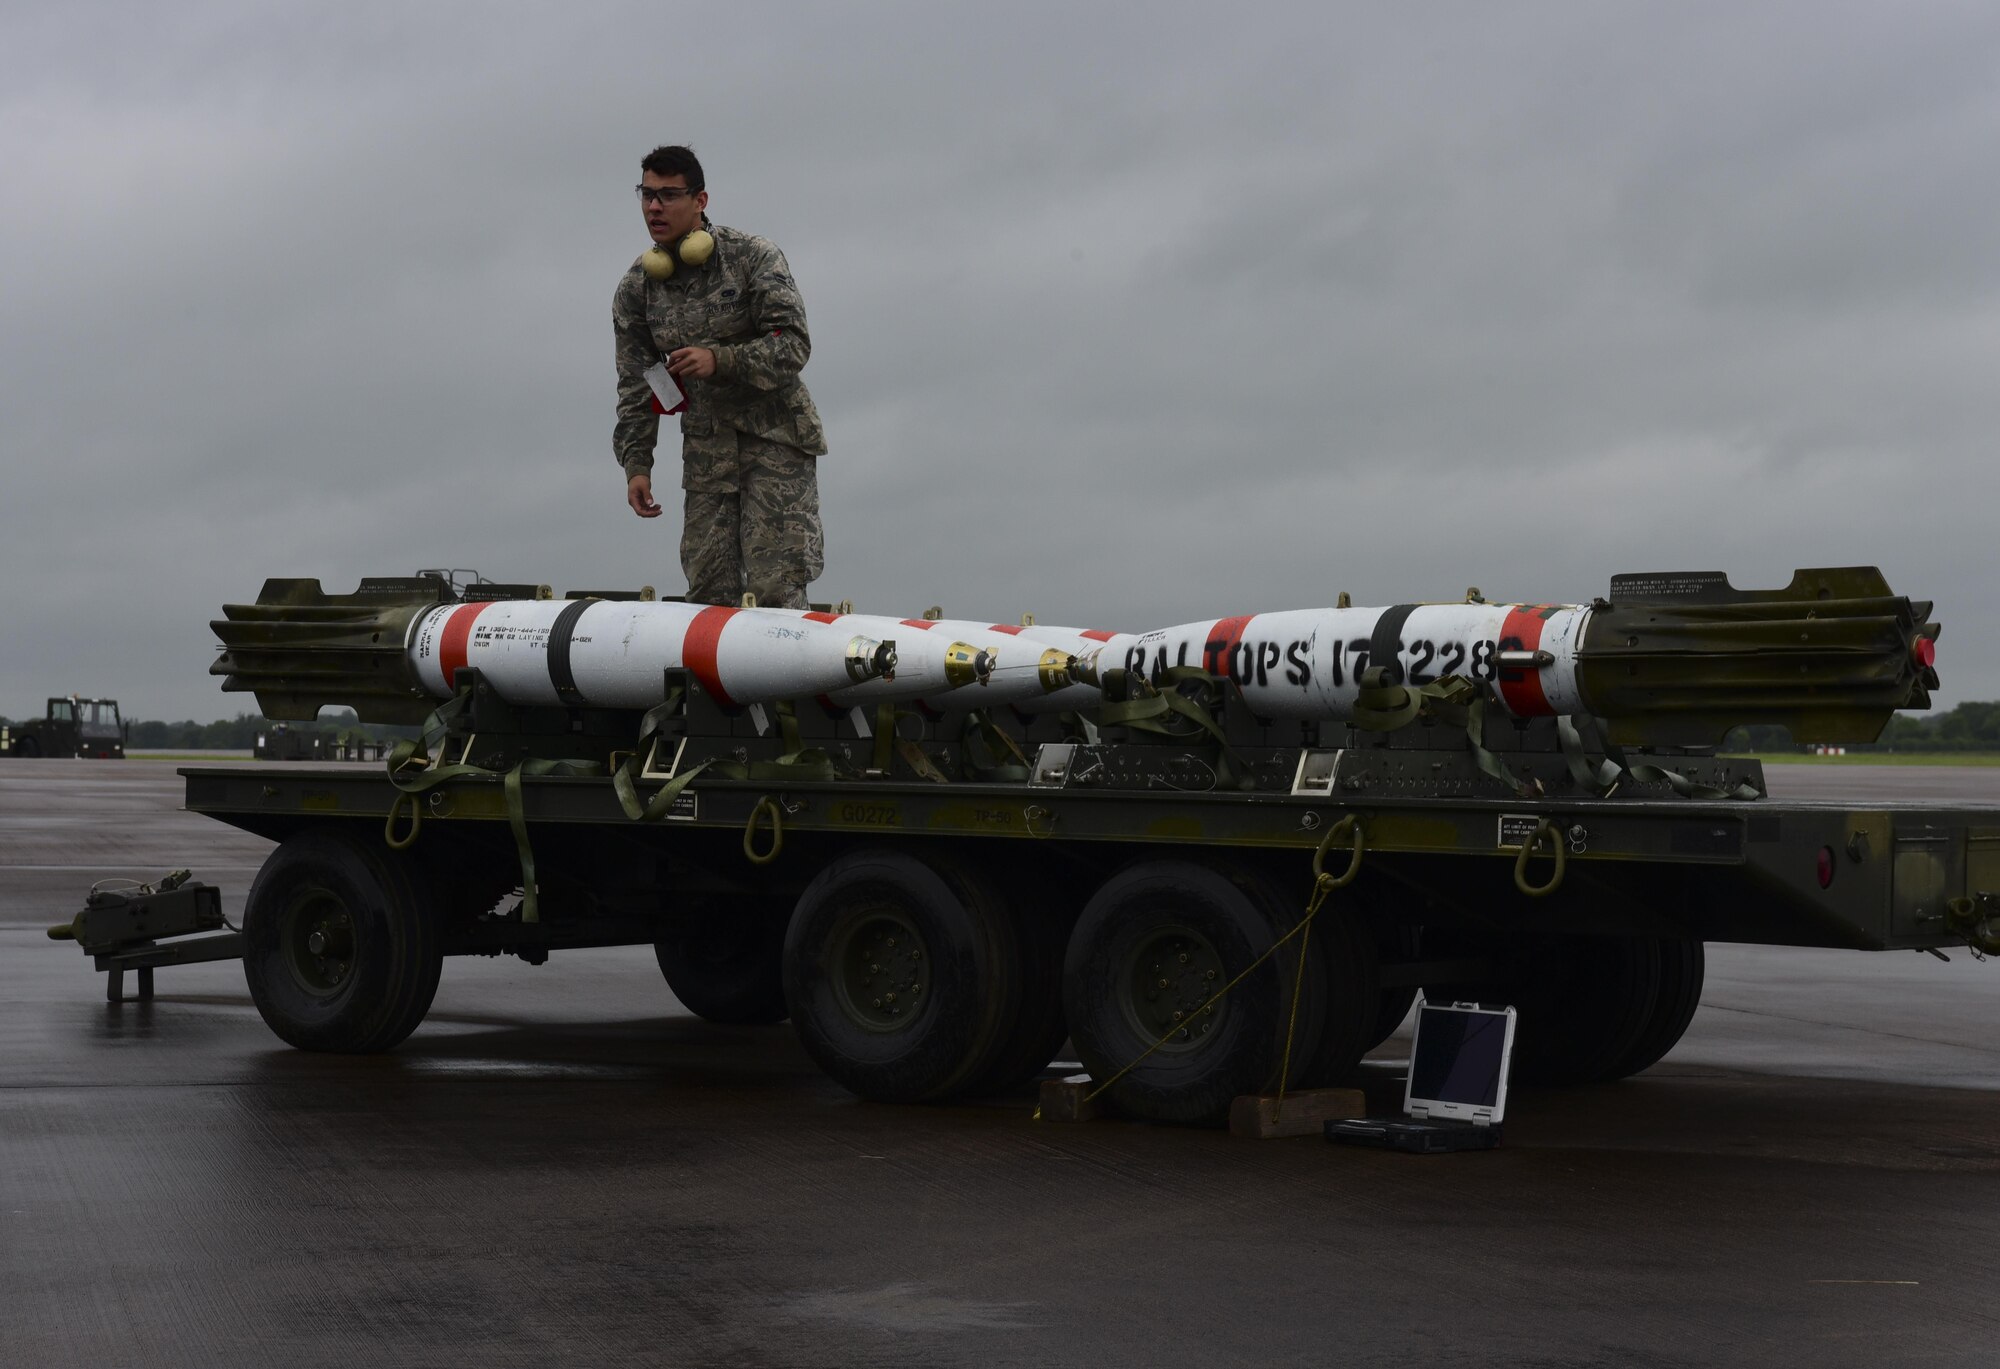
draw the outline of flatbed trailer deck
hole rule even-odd
[[[1183,792],[1200,749],[1151,741],[1035,742],[1047,722],[1017,728],[1027,777],[947,779],[940,767],[965,764],[968,727],[931,720],[916,746],[934,761],[929,779],[904,771],[800,779],[782,774],[781,751],[814,741],[851,764],[867,741],[839,716],[809,720],[804,738],[707,703],[693,683],[684,716],[649,748],[676,760],[653,771],[629,748],[640,718],[618,719],[581,747],[558,715],[512,717],[516,733],[467,718],[424,773],[237,766],[186,769],[187,808],[280,842],[246,916],[248,975],[269,1021],[295,1045],[379,1049],[418,1024],[444,956],[512,953],[534,963],[566,947],[652,943],[676,995],[714,1021],[794,1021],[809,1051],[837,1080],[868,1098],[912,1101],[1004,1090],[1043,1070],[1067,1034],[1092,1070],[1126,1111],[1166,1121],[1211,1121],[1235,1094],[1334,1081],[1398,1025],[1414,995],[1515,1003],[1522,1013],[1516,1068],[1527,1081],[1586,1083],[1637,1073],[1670,1049],[1695,1012],[1709,940],[1886,951],[1991,944],[1991,891],[2000,890],[2000,811],[1941,803],[1849,804],[1764,797],[1756,763],[1701,755],[1669,756],[1682,791],[1631,777],[1613,793],[1564,792],[1560,751],[1530,727],[1491,741],[1526,797],[1476,769],[1451,728],[1377,735],[1326,726],[1285,747],[1255,726],[1235,743],[1244,789]],[[640,801],[683,783],[653,820],[633,820],[606,774],[623,766]],[[596,774],[540,773],[520,757],[548,750],[601,757]],[[353,949],[360,921],[404,952],[372,968]],[[442,764],[488,746],[488,768]],[[732,762],[738,774],[700,773],[703,757]],[[315,935],[347,960],[312,954]]]
[[[1927,800],[1861,805],[1823,799],[1524,801],[1517,798],[1380,797],[1361,803],[1285,794],[1151,794],[979,784],[704,781],[683,791],[682,809],[658,825],[634,825],[602,778],[543,776],[522,779],[522,806],[542,878],[562,878],[572,859],[601,863],[605,846],[668,858],[694,852],[743,866],[736,879],[756,877],[739,849],[759,803],[776,802],[780,819],[761,818],[752,841],[777,844],[781,884],[867,837],[981,851],[984,859],[1052,864],[1058,882],[1079,869],[1106,869],[1165,850],[1202,850],[1257,857],[1290,876],[1302,906],[1312,887],[1312,861],[1327,828],[1351,815],[1363,830],[1363,875],[1416,897],[1450,886],[1452,899],[1510,896],[1523,825],[1548,820],[1561,830],[1565,850],[1563,886],[1513,910],[1522,929],[1604,931],[1640,929],[1631,901],[1670,905],[1673,929],[1705,941],[1877,950],[1963,946],[1966,938],[1948,929],[1945,902],[1969,886],[2000,887],[2000,811]],[[296,767],[280,772],[246,766],[185,768],[187,808],[276,841],[330,827],[376,838],[402,795],[380,771]],[[511,861],[514,847],[501,777],[450,780],[426,793],[423,840],[462,842]],[[1530,857],[1529,876],[1546,881],[1553,858],[1545,841]],[[1832,855],[1832,875],[1822,887],[1821,852]],[[1441,856],[1460,869],[1426,874]]]

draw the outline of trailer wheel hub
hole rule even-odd
[[[296,980],[311,993],[324,996],[338,991],[347,980],[354,963],[354,932],[351,914],[340,900],[323,890],[304,890],[287,911],[281,932],[284,958]]]
[[[1226,1002],[1208,1003],[1226,982],[1221,958],[1209,941],[1189,928],[1167,927],[1139,939],[1126,960],[1126,971],[1121,977],[1127,1019],[1149,1044],[1163,1039],[1162,1052],[1198,1050],[1222,1022]]]
[[[894,1031],[910,1023],[923,1005],[929,971],[927,952],[912,923],[898,910],[886,907],[871,910],[853,920],[834,948],[835,982],[842,1009],[851,1020],[873,1031]]]

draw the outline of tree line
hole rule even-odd
[[[223,750],[246,751],[253,749],[258,735],[266,735],[280,725],[303,737],[323,736],[330,742],[369,741],[392,741],[417,737],[420,729],[409,726],[361,723],[352,710],[333,710],[314,722],[288,722],[281,724],[257,714],[239,714],[231,719],[202,723],[193,721],[127,720],[127,747],[134,750]],[[11,720],[0,716],[0,725]]]
[[[1965,702],[1946,712],[1922,717],[1896,714],[1878,740],[1872,743],[1846,745],[1849,752],[1969,752],[2000,751],[2000,701]],[[1724,742],[1724,751],[1774,753],[1803,750],[1782,726],[1755,726],[1735,728]]]

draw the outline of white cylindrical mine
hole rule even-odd
[[[1097,674],[1119,667],[1156,680],[1174,666],[1195,666],[1229,679],[1254,714],[1271,719],[1342,719],[1352,715],[1364,671],[1385,666],[1392,682],[1419,686],[1455,674],[1484,687],[1502,708],[1519,717],[1578,712],[1584,705],[1575,678],[1576,647],[1591,610],[1578,606],[1456,603],[1297,610],[1198,621],[1148,632],[1113,636],[1084,661]],[[1546,663],[1514,664],[1538,652],[1547,654]]]
[[[1045,694],[1055,685],[1046,679],[1048,668],[1064,666],[1066,659],[1045,663],[1048,648],[1009,635],[1010,630],[970,621],[940,621],[917,618],[900,619],[858,614],[814,612],[797,612],[797,616],[846,632],[895,643],[897,660],[894,679],[879,679],[829,692],[828,701],[842,707],[882,701],[910,702],[936,709],[976,708],[1015,702]]]
[[[725,705],[816,695],[868,678],[875,641],[779,612],[670,602],[512,600],[440,606],[415,621],[406,647],[411,665],[428,693],[448,698],[456,669],[475,667],[502,698],[513,704],[646,708],[662,701],[665,669],[685,668]]]

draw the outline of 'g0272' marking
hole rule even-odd
[[[892,804],[852,802],[837,804],[835,815],[836,820],[844,823],[868,826],[897,826],[901,822],[898,807]]]

